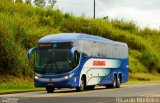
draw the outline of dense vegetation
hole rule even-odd
[[[54,10],[50,8],[46,8],[44,9],[25,4],[19,3],[14,4],[9,0],[0,0],[0,58],[1,56],[0,63],[0,71],[1,75],[4,74],[21,77],[23,75],[32,76],[32,63],[28,61],[27,57],[27,53],[28,49],[36,45],[37,41],[42,37],[49,34],[64,32],[71,32],[86,33],[94,35],[97,35],[114,40],[125,42],[129,45],[129,62],[130,60],[129,69],[130,73],[156,73],[160,72],[160,45],[159,47],[160,41],[160,31],[147,28],[141,29],[132,22],[130,22],[123,20],[93,19],[82,16],[83,17],[76,17],[68,13],[64,14],[58,10]]]

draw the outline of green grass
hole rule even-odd
[[[8,89],[0,89],[0,94],[4,94],[17,93],[28,92],[32,92],[46,90],[43,88],[44,89],[40,88],[36,88],[27,86],[27,87],[22,86],[20,87],[19,85],[18,87],[14,88],[16,87]]]
[[[160,74],[156,73],[150,74],[152,73],[129,73],[129,81],[124,84],[138,84],[149,83],[160,82]]]
[[[159,83],[160,81],[160,80],[156,80],[146,81],[135,80],[131,80],[123,84],[129,85],[134,84],[138,84],[151,83]]]
[[[30,78],[19,78],[7,75],[8,76],[1,76],[0,79],[0,94],[7,93],[13,93],[29,91],[34,91],[45,90],[42,88],[35,88],[33,83],[34,83],[32,79]]]
[[[95,35],[114,40],[127,43],[129,48],[129,69],[131,80],[146,81],[146,80],[151,81],[156,79],[151,76],[147,78],[148,74],[153,75],[156,73],[160,73],[160,45],[159,47],[160,41],[160,30],[153,29],[147,28],[142,29],[135,24],[135,23],[131,21],[119,20],[111,20],[99,18],[95,19],[90,18],[83,16],[79,17],[75,17],[74,15],[67,13],[63,14],[60,10],[48,8],[43,9],[43,8],[34,7],[30,5],[20,3],[14,4],[9,0],[0,0],[0,49],[0,74],[11,76],[15,77],[12,82],[8,82],[5,76],[6,80],[0,82],[0,91],[6,90],[29,89],[34,89],[33,85],[31,81],[27,82],[27,80],[23,79],[25,77],[29,78],[33,78],[33,59],[30,63],[27,58],[27,52],[29,48],[36,46],[39,39],[44,36],[50,34],[68,32],[89,33],[87,34]],[[18,79],[17,78],[21,78],[21,79],[16,82],[13,81]],[[145,79],[140,73],[146,75]],[[0,75],[0,78],[4,78],[4,77]],[[155,77],[159,77],[156,74]]]

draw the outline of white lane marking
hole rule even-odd
[[[148,97],[160,97],[160,93],[149,93],[145,94],[139,96]],[[156,92],[160,92],[160,91],[156,91]]]
[[[139,96],[146,96],[146,97],[157,93],[147,93],[149,94],[144,94]]]

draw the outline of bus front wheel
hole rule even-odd
[[[46,87],[47,94],[48,93],[53,93],[55,88],[53,87]]]
[[[80,92],[84,91],[85,85],[85,81],[83,77],[82,77],[80,82],[80,86],[78,87],[76,87],[76,91]]]

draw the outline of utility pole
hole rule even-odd
[[[94,20],[95,18],[95,0],[94,1]]]

